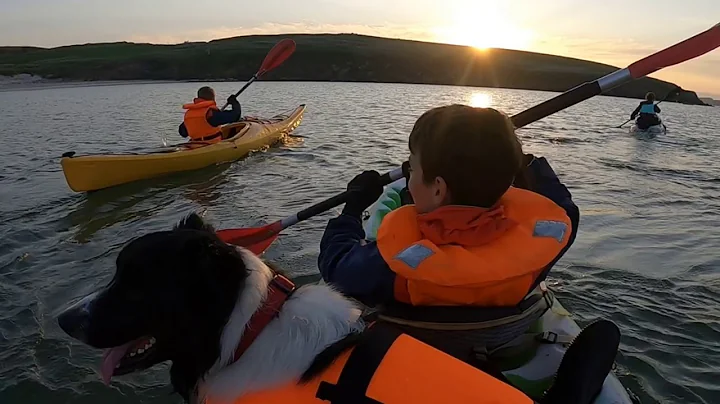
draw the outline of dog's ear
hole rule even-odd
[[[193,212],[179,222],[173,229],[185,229],[205,231],[211,232],[215,232],[214,228],[209,224],[205,223],[204,221],[197,213]]]

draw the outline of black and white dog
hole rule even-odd
[[[238,361],[232,363],[234,354],[248,322],[265,300],[274,271],[249,251],[226,244],[218,238],[212,228],[194,213],[181,222],[174,230],[149,234],[132,241],[120,253],[116,262],[116,274],[107,286],[77,302],[59,316],[59,325],[69,335],[93,347],[106,349],[100,370],[107,384],[113,375],[121,375],[148,368],[163,361],[172,361],[171,380],[174,389],[189,402],[206,395],[239,396],[249,389],[255,390],[296,379],[307,370],[319,354],[334,343],[364,329],[360,308],[330,287],[311,284],[300,288],[285,302],[275,319],[266,326],[260,338],[253,342]]]
[[[188,402],[203,402],[205,397],[234,397],[299,380],[308,380],[326,367],[343,351],[354,343],[365,327],[360,307],[327,285],[307,285],[296,290],[271,312],[260,329],[253,330],[257,314],[267,310],[277,273],[251,252],[225,243],[199,216],[192,214],[170,231],[152,233],[136,239],[123,248],[116,261],[116,274],[107,286],[75,303],[60,314],[59,325],[67,334],[93,347],[106,349],[101,366],[101,373],[106,383],[114,376],[146,369],[160,362],[171,361],[171,382],[175,390]],[[590,403],[590,399],[567,399],[566,391],[577,397],[591,397],[580,385],[590,379],[596,395],[612,363],[615,352],[599,349],[599,341],[608,338],[597,334],[588,344],[599,357],[606,361],[597,376],[586,377],[572,364],[566,374],[570,375],[554,398],[543,403]],[[249,335],[262,330],[261,334],[244,347],[239,358],[236,352]],[[588,370],[587,358],[574,360]]]

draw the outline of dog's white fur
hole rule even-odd
[[[361,317],[361,310],[354,303],[326,285],[310,285],[299,288],[284,305],[276,319],[272,320],[237,362],[231,363],[236,348],[251,317],[261,306],[267,295],[267,288],[273,276],[272,271],[255,254],[240,248],[245,265],[251,272],[222,333],[220,358],[197,386],[197,402],[203,402],[206,396],[230,399],[255,391],[290,382],[299,378],[310,365],[318,354],[329,346],[354,332],[361,331],[364,327]]]

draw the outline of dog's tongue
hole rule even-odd
[[[104,352],[101,364],[101,375],[103,380],[106,385],[109,385],[115,369],[127,352],[133,345],[135,341],[132,341],[124,345],[108,349]]]

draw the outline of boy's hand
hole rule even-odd
[[[383,194],[383,186],[381,182],[381,175],[376,171],[365,171],[357,176],[349,182],[347,187],[348,199],[343,210],[343,213],[359,217],[363,211],[375,202]]]

